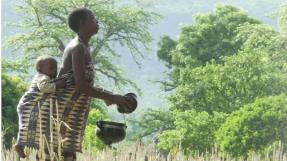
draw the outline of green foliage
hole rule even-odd
[[[272,96],[264,98],[258,99],[253,103],[245,105],[244,107],[237,111],[231,114],[226,121],[217,132],[216,136],[218,144],[221,150],[226,152],[233,156],[241,156],[247,155],[249,151],[258,151],[262,150],[276,141],[281,141],[286,147],[287,117],[287,99],[286,95],[281,95],[279,96]]]
[[[4,146],[7,148],[11,148],[12,139],[17,137],[18,127],[18,123],[17,106],[18,102],[25,91],[27,87],[27,85],[23,80],[16,76],[10,76],[2,72],[1,77],[2,75],[2,81],[1,79],[2,87],[2,97],[1,95],[2,103],[2,131],[4,136],[3,139]]]
[[[194,110],[188,110],[183,112],[179,111],[173,111],[173,116],[175,120],[174,125],[174,129],[165,131],[159,136],[160,141],[158,145],[159,148],[167,150],[174,154],[180,150],[181,147],[185,154],[198,154],[204,153],[207,151],[211,151],[214,146],[215,139],[215,135],[214,135],[216,131],[224,121],[227,115],[228,114],[214,112],[214,115],[211,115],[206,112],[197,112]]]
[[[164,61],[166,62],[166,66],[170,68],[172,63],[172,50],[174,50],[177,44],[177,42],[176,41],[171,39],[170,37],[165,35],[166,36],[161,37],[161,39],[158,44],[159,48],[159,51],[158,49],[157,54],[159,59]]]
[[[176,93],[169,98],[172,103],[172,108],[175,109],[185,110],[194,109],[198,111],[206,111],[211,114],[215,111],[230,113],[248,103],[252,103],[257,97],[263,97],[271,95],[276,95],[282,93],[287,92],[287,87],[286,59],[285,57],[285,62],[281,61],[277,62],[273,60],[273,56],[263,51],[255,50],[249,53],[242,52],[237,55],[224,58],[225,64],[220,64],[212,63],[205,66],[192,69],[182,69],[182,75],[181,80],[183,83],[177,86]]]
[[[102,109],[101,103],[97,102],[98,101],[93,101],[92,106],[92,108],[89,113],[87,124],[85,131],[83,143],[83,147],[86,149],[94,151],[98,151],[104,149],[106,145],[100,140],[97,138],[96,133],[96,121],[101,120],[108,120],[109,118],[106,113],[106,111]]]
[[[162,149],[167,151],[171,154],[174,155],[178,152],[180,151],[180,144],[183,137],[181,133],[179,131],[175,130],[165,130],[160,136],[160,141],[157,145],[157,148]]]
[[[1,59],[2,71],[2,72],[9,73],[17,72],[17,74],[25,74],[29,72],[27,71],[29,66],[30,65],[20,60],[10,60],[3,58]]]
[[[263,49],[268,50],[270,50],[274,52],[274,49],[272,48],[274,44],[279,43],[276,41],[280,38],[279,33],[274,30],[272,26],[263,24],[245,24],[247,25],[243,25],[237,28],[237,31],[238,33],[235,38],[236,41],[241,43],[242,44],[240,48],[241,50],[248,51],[253,50],[256,48],[263,50]]]

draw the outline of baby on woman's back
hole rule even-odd
[[[36,61],[36,68],[37,74],[33,77],[30,88],[36,88],[39,92],[44,93],[53,93],[55,92],[57,88],[61,88],[65,86],[65,79],[60,80],[56,81],[54,79],[56,78],[57,74],[57,61],[53,57],[47,56],[40,56]],[[22,115],[23,117],[23,111],[21,107],[23,107],[21,101],[25,96],[29,95],[29,92],[26,92],[22,97],[18,104],[17,109],[19,120],[19,130],[18,135],[17,142],[14,147],[16,151],[21,158],[25,158],[26,156],[24,152],[24,146],[19,139],[20,133],[20,129],[22,128],[23,124]]]

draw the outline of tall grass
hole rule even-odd
[[[222,153],[216,152],[208,153],[200,155],[194,156],[184,156],[182,152],[178,152],[175,156],[168,155],[167,157],[161,156],[161,154],[155,149],[153,145],[145,145],[139,144],[123,145],[119,144],[112,148],[107,148],[100,152],[96,153],[93,151],[89,151],[87,150],[82,153],[77,153],[77,161],[225,161],[242,161],[245,159],[239,158],[232,158],[224,156]],[[287,161],[287,155],[283,153],[281,148],[276,148],[272,154],[263,156],[259,154],[255,153],[251,153],[251,154],[247,159],[247,161]],[[3,149],[2,152],[2,158],[1,156],[2,161],[19,161],[17,154],[12,150],[7,150]],[[29,156],[25,159],[20,159],[23,161],[36,161],[36,150],[31,150],[27,156]]]

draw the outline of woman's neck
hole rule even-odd
[[[89,43],[91,36],[79,33],[78,32],[78,36],[77,34],[79,41],[81,41],[83,43],[87,46],[89,45]]]

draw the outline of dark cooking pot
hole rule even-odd
[[[137,98],[136,94],[132,93],[126,93],[128,94],[123,95],[128,97],[131,98],[132,102],[131,101],[131,106],[126,108],[119,106],[118,106],[117,110],[121,113],[132,113],[137,107]]]
[[[109,121],[105,121],[99,120],[101,121],[97,121],[96,126],[97,124],[96,134],[100,140],[102,140],[106,145],[110,145],[110,144],[122,141],[125,138],[126,134],[126,128],[127,128],[126,124],[115,122]]]

